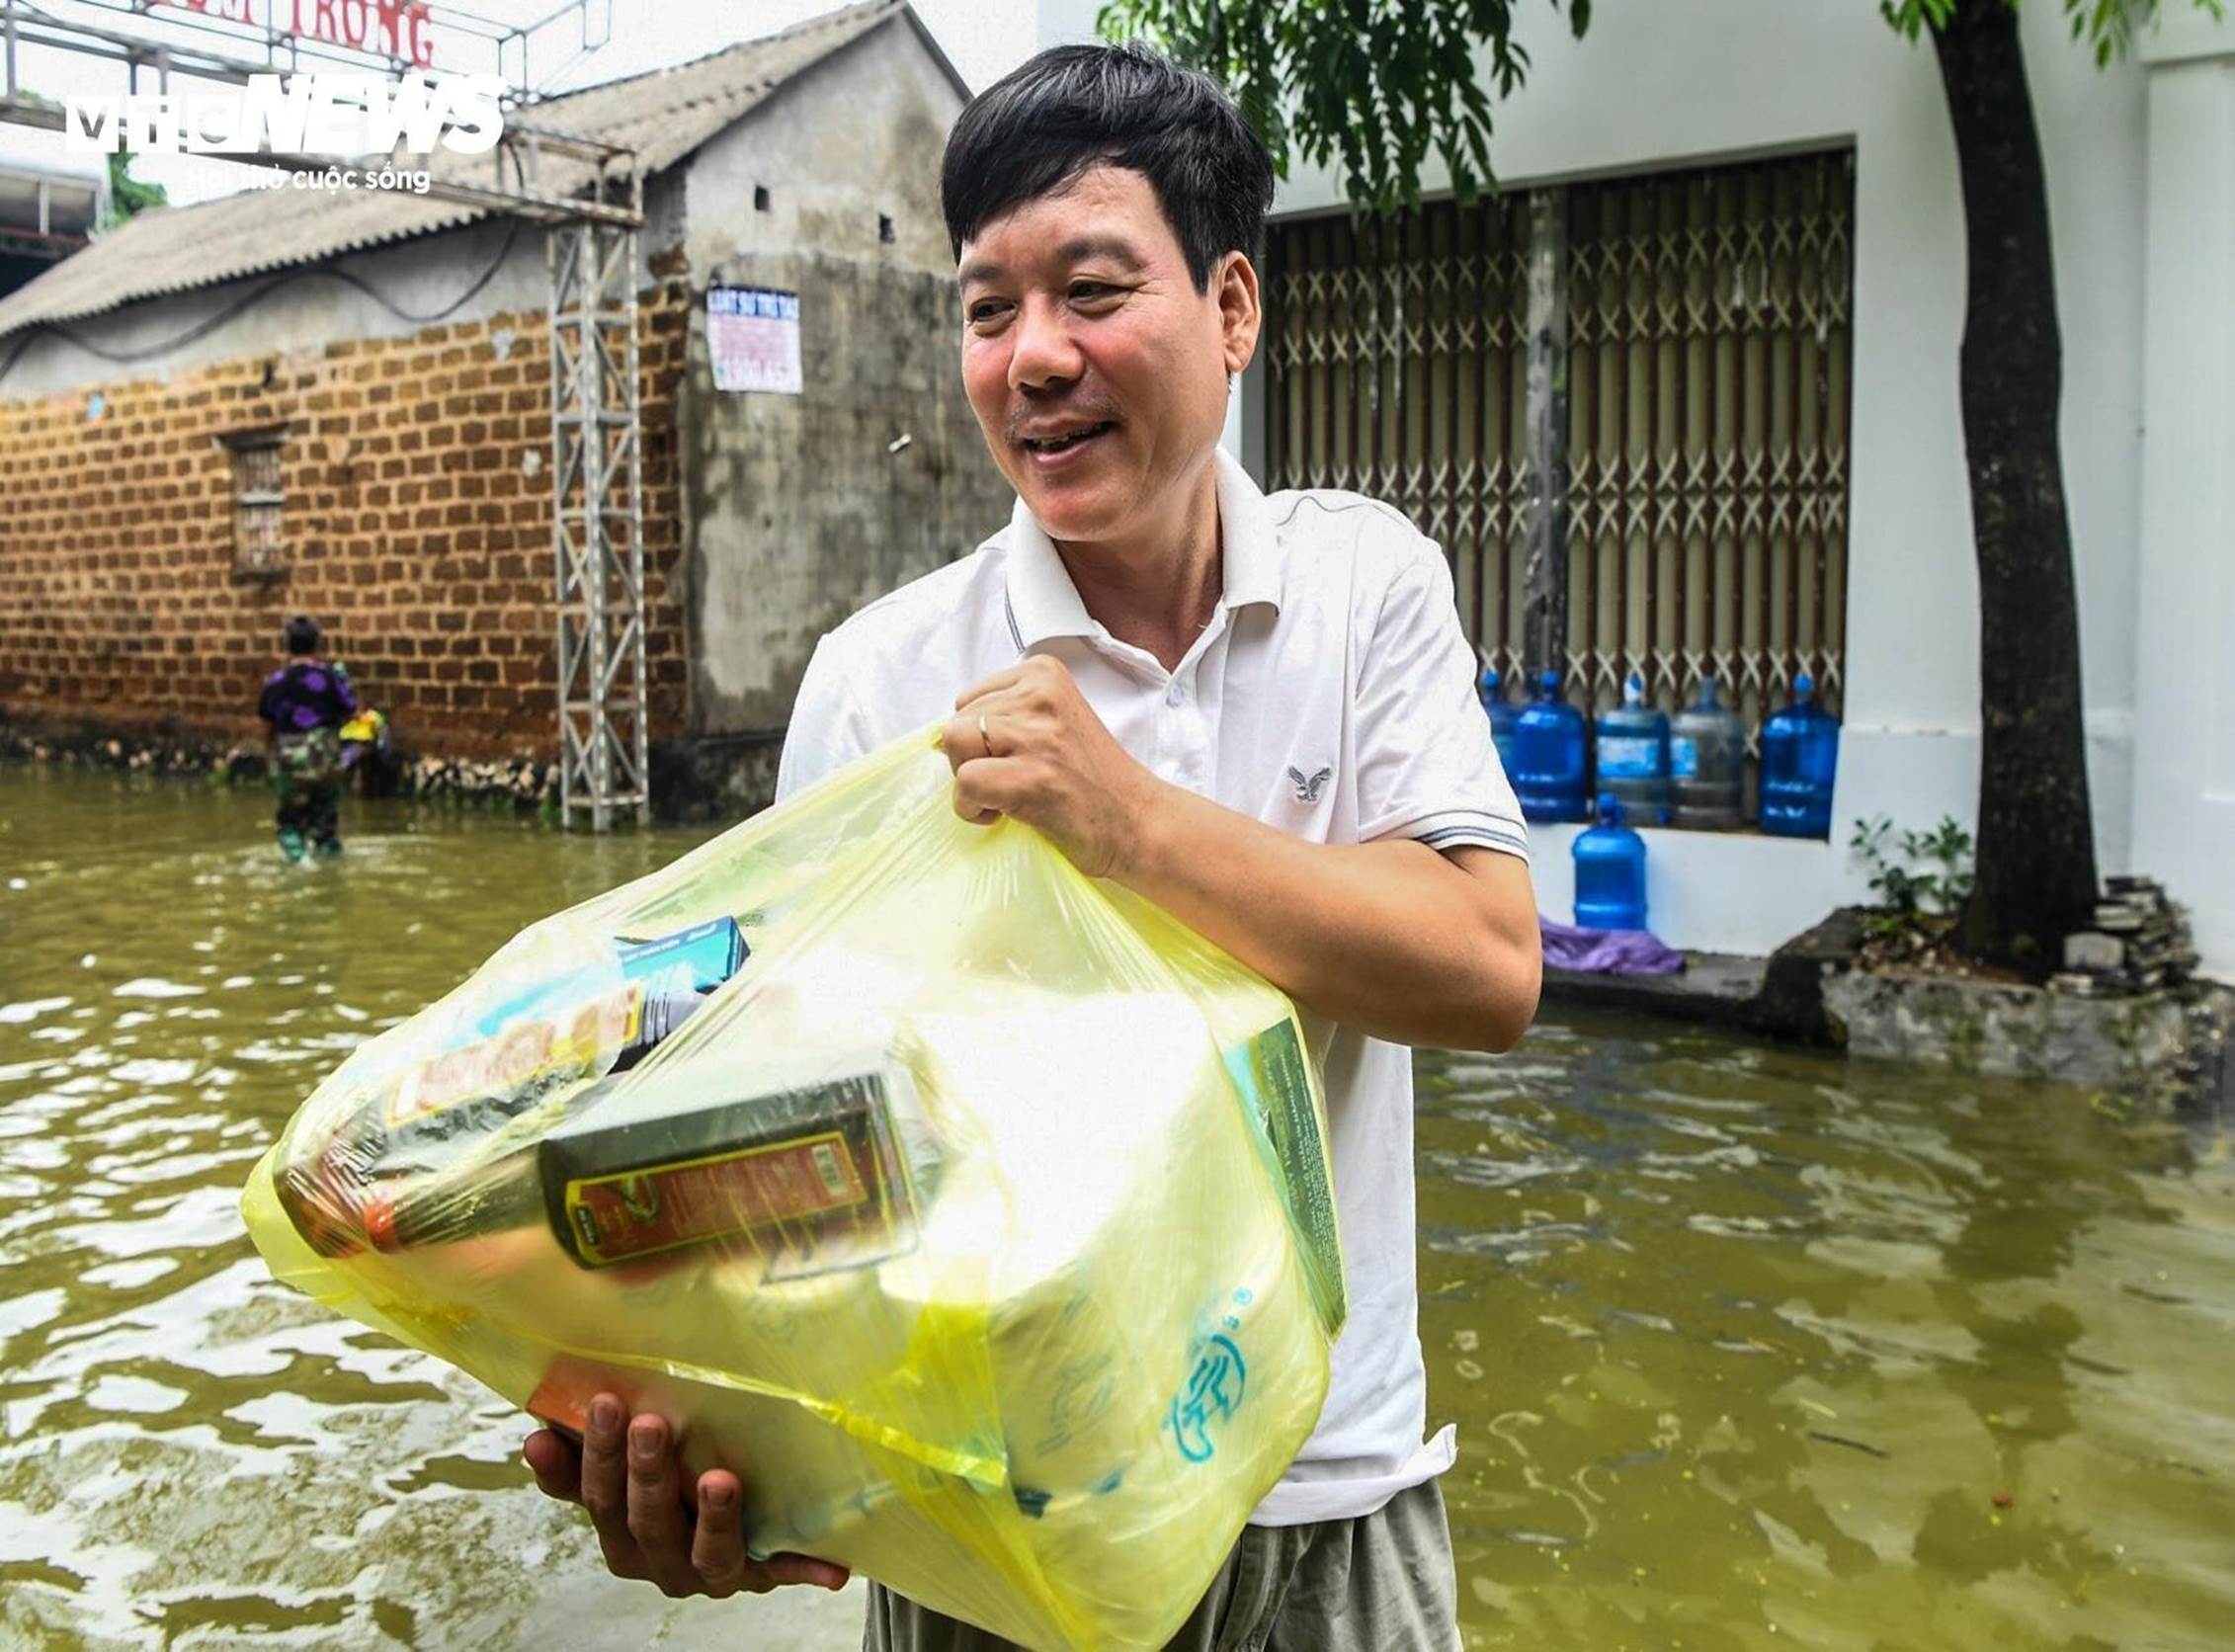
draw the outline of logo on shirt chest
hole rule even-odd
[[[1285,770],[1286,777],[1291,784],[1297,799],[1308,803],[1317,803],[1334,771],[1331,766],[1323,766],[1308,777],[1298,769],[1291,766]]]

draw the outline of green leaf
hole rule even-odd
[[[1284,173],[1289,150],[1317,166],[1337,161],[1346,193],[1356,206],[1385,213],[1419,203],[1422,173],[1433,157],[1440,160],[1456,194],[1469,199],[1492,179],[1493,92],[1507,97],[1525,83],[1530,58],[1511,37],[1515,0],[1109,0],[1098,16],[1097,29],[1108,38],[1139,36],[1222,80]],[[1565,0],[1568,25],[1579,37],[1590,23],[1591,0]],[[1544,2],[1557,14],[1564,0]]]
[[[110,186],[110,206],[103,221],[103,228],[113,228],[145,208],[168,206],[167,192],[163,186],[144,183],[130,177],[129,168],[135,157],[130,151],[112,151],[106,158]]]
[[[1108,39],[1142,38],[1222,80],[1269,148],[1283,178],[1292,152],[1314,165],[1338,164],[1345,193],[1358,206],[1387,212],[1419,202],[1423,167],[1437,157],[1463,200],[1496,183],[1491,157],[1496,98],[1509,98],[1526,84],[1531,62],[1512,30],[1524,0],[1107,0],[1096,27]],[[2130,53],[2137,26],[2154,20],[2162,0],[2059,0],[2074,32],[2101,65]],[[1950,26],[1962,4],[1989,0],[1877,0],[1882,19],[1907,41]],[[1595,20],[1595,0],[1541,0],[1580,40]],[[2188,0],[2209,16],[2223,17],[2226,0]],[[1683,0],[1657,0],[1666,9]]]
[[[2138,26],[2153,24],[2161,9],[2160,0],[2061,0],[2069,22],[2069,36],[2075,41],[2087,41],[2093,61],[2099,69],[2131,55]],[[2225,19],[2225,0],[2191,0],[2195,8],[2216,20]]]

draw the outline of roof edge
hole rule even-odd
[[[902,18],[934,64],[964,103],[974,93],[909,0],[855,0],[772,33],[743,40],[679,64],[669,64],[587,86],[522,107],[527,111],[550,110],[558,115],[574,97],[671,73],[738,50],[827,30],[839,38],[786,75],[770,90],[779,92]],[[262,276],[291,271],[309,273],[352,256],[508,216],[501,208],[459,205],[464,209],[455,218],[398,232],[377,234],[307,259],[255,262],[227,273],[125,294],[35,316],[8,317],[9,304],[0,303],[0,340],[36,330],[52,331],[160,299],[215,290]],[[173,223],[234,203],[241,192],[205,201],[157,207],[153,211]],[[702,141],[657,170],[670,173],[705,145]],[[751,121],[767,103],[765,99],[735,119]]]
[[[313,258],[255,263],[226,274],[156,289],[51,313],[18,318],[6,315],[7,300],[33,289],[45,272],[0,300],[0,342],[42,331],[84,348],[67,330],[74,325],[125,312],[134,306],[216,291],[269,277],[272,284],[317,275],[342,276],[342,261],[386,251],[414,241],[503,220],[514,215],[460,203],[458,218],[378,235],[327,251]],[[179,208],[155,208],[159,210],[187,210],[234,199],[222,197]]]
[[[749,36],[689,58],[583,85],[519,106],[523,112],[559,109],[573,99],[686,70],[747,47],[763,47],[778,41],[790,40],[839,23],[851,13],[859,20],[862,15],[882,7],[894,7],[894,0],[855,0],[763,35]],[[870,26],[886,21],[878,17]]]
[[[838,41],[771,86],[769,96],[736,118],[732,125],[758,120],[774,98],[896,22],[905,20],[934,63],[965,103],[975,96],[908,0],[868,0],[864,3],[821,14],[787,30],[723,48],[725,52],[746,44],[759,44],[838,19],[848,11],[865,13],[879,5],[890,7],[882,15],[869,19],[864,27]],[[704,148],[718,133],[712,133],[657,170],[660,174],[676,170]],[[721,54],[716,51],[672,68],[684,68]],[[636,76],[602,84],[617,85]]]
[[[952,60],[917,12],[911,0],[903,0],[898,13],[905,18],[937,64],[966,103],[974,98],[975,93],[958,71]]]

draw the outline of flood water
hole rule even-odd
[[[2235,1643],[2235,1177],[2222,1133],[2135,1117],[2074,1091],[1941,1079],[1630,1022],[1550,1016],[1513,1057],[1421,1056],[1421,1280],[1434,1419],[1459,1422],[1462,1458],[1448,1482],[1468,1645],[1545,1648],[2219,1648]],[[700,840],[682,831],[593,839],[508,818],[350,806],[343,865],[289,867],[271,848],[265,796],[188,784],[0,768],[0,1647],[729,1647],[815,1652],[858,1644],[859,1593],[682,1606],[601,1577],[580,1525],[536,1495],[517,1459],[522,1418],[463,1376],[323,1313],[267,1279],[234,1208],[246,1171],[304,1093],[357,1039],[413,1012],[532,918],[652,868]]]

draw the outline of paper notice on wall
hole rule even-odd
[[[710,288],[707,296],[707,336],[717,390],[800,394],[802,389],[798,293],[780,290],[719,286]]]

